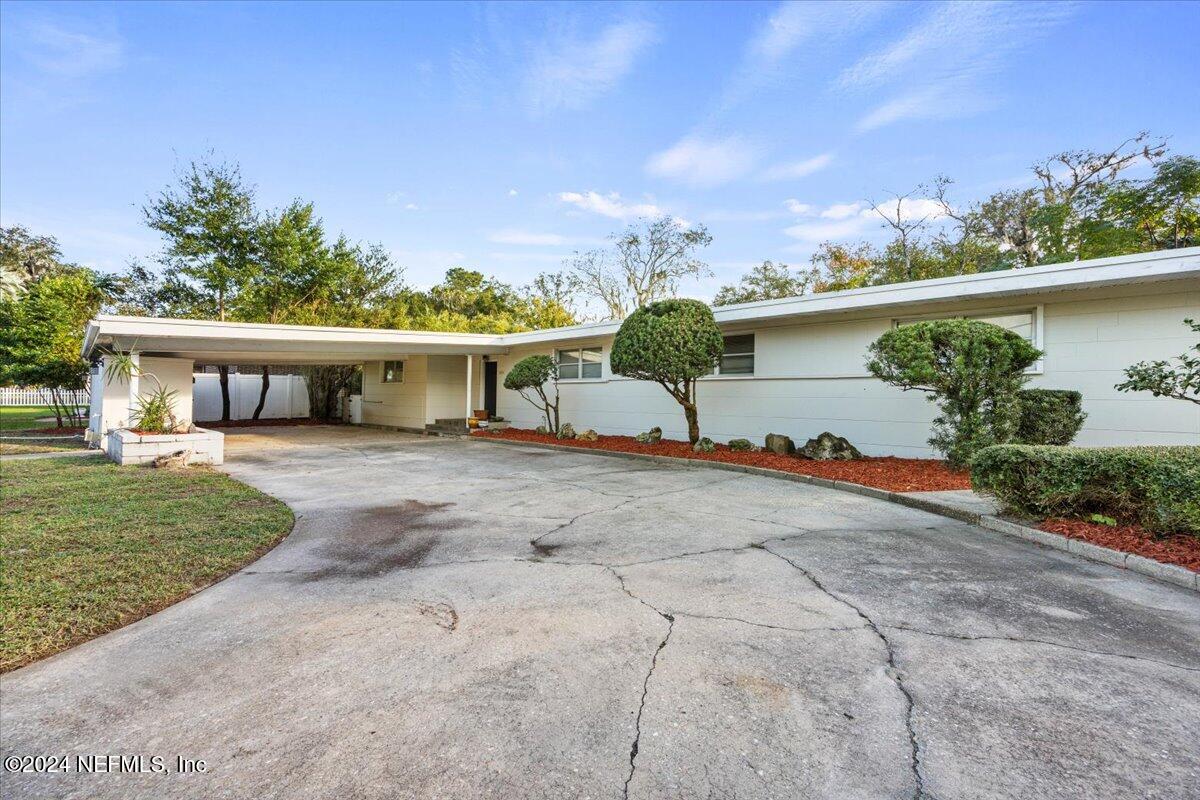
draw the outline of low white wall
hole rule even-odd
[[[703,379],[697,389],[701,432],[719,442],[742,436],[758,442],[771,431],[803,441],[827,430],[846,437],[866,454],[935,457],[927,442],[936,408],[921,392],[903,392],[871,377],[864,367],[867,345],[894,325],[896,318],[917,313],[907,308],[902,314],[738,330],[756,335],[755,376]],[[1075,443],[1082,445],[1200,444],[1200,407],[1190,403],[1115,390],[1125,367],[1140,360],[1171,358],[1195,345],[1194,336],[1183,324],[1184,317],[1200,318],[1200,282],[1190,280],[1103,290],[942,305],[925,311],[940,313],[1042,307],[1042,346],[1045,352],[1042,372],[1031,376],[1029,386],[1081,390],[1088,418]],[[668,438],[687,438],[682,409],[659,385],[613,376],[608,364],[610,337],[569,346],[597,344],[603,347],[603,377],[595,381],[561,381],[561,420],[609,434],[633,435],[657,424]],[[542,423],[538,412],[515,392],[503,389],[504,376],[515,361],[531,353],[553,353],[553,346],[519,348],[499,359],[499,413],[518,427],[532,428]]]
[[[270,375],[266,403],[259,419],[304,418],[309,417],[309,401],[305,379],[298,375]],[[244,374],[236,373],[229,375],[230,417],[234,420],[252,419],[254,410],[259,402],[262,385],[262,374]],[[213,373],[196,373],[194,377],[192,418],[201,421],[216,421],[221,419],[222,405],[220,375]]]
[[[149,463],[161,456],[174,454],[183,451],[188,454],[187,463],[218,465],[223,464],[223,445],[224,435],[219,431],[197,428],[193,432],[185,434],[141,435],[123,429],[114,431],[107,435],[108,442],[105,451],[110,459],[122,466]]]

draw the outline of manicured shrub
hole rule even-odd
[[[1000,445],[983,449],[971,462],[971,478],[974,489],[994,495],[1007,509],[1040,517],[1088,518],[1096,513],[1124,522],[1135,522],[1152,531],[1200,533],[1200,446],[1097,448],[1082,448],[1024,445]]]
[[[559,430],[559,398],[557,365],[549,355],[531,355],[520,360],[511,367],[505,376],[503,385],[507,389],[516,391],[528,402],[544,414],[547,424],[547,431],[557,434]],[[546,389],[548,383],[553,393],[553,401]]]
[[[1018,391],[1026,380],[1024,373],[1042,354],[1019,335],[995,325],[976,320],[946,319],[920,322],[891,329],[870,345],[867,367],[873,375],[904,390],[917,390],[929,393],[929,400],[937,402],[941,413],[934,420],[930,444],[945,455],[952,467],[966,466],[972,455],[987,446],[1013,441],[1021,418]]]
[[[1020,443],[1038,445],[1068,445],[1076,436],[1087,416],[1081,409],[1082,395],[1077,391],[1046,389],[1025,389],[1018,393],[1020,408],[1020,420],[1016,438]]]
[[[636,310],[623,322],[615,337],[610,358],[610,367],[615,374],[658,383],[683,407],[688,426],[689,440],[694,446],[700,439],[695,389],[697,379],[712,371],[723,353],[723,337],[710,308],[703,302],[686,299],[673,299],[652,303]]]

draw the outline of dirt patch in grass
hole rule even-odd
[[[14,669],[151,614],[230,574],[270,549],[291,529],[293,516],[284,504],[221,473],[200,466],[176,471],[118,466],[100,458],[73,458],[5,462],[0,520],[0,672]]]
[[[1158,536],[1136,525],[1125,525],[1111,526],[1079,520],[1063,519],[1049,519],[1040,523],[1039,527],[1044,530],[1112,549],[1143,556],[1160,562],[1174,564],[1200,573],[1200,536],[1180,534]]]
[[[503,430],[473,433],[473,436],[564,445],[577,448],[658,455],[694,460],[715,461],[759,467],[864,485],[895,492],[955,490],[970,488],[969,473],[952,470],[941,460],[888,457],[869,457],[847,461],[817,461],[795,456],[785,456],[765,451],[755,452],[733,451],[724,445],[718,445],[714,453],[695,453],[687,442],[664,440],[654,445],[638,443],[632,436],[600,436],[597,441],[559,440],[552,436],[525,429],[508,428]]]

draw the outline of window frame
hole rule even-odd
[[[581,345],[572,347],[554,348],[552,356],[558,374],[558,382],[575,382],[604,381],[604,350],[602,345]],[[576,358],[573,364],[565,365],[577,367],[578,373],[576,377],[563,377],[561,373],[564,365],[560,358],[563,353],[576,353]],[[583,371],[585,365],[597,364],[598,374],[594,376],[584,376]],[[596,361],[584,361],[583,356],[583,351],[594,351],[597,357]]]
[[[748,353],[738,353],[732,355],[743,356],[749,355],[752,360],[750,373],[722,373],[720,359],[714,367],[712,372],[700,377],[704,380],[749,380],[757,377],[757,331],[744,331],[739,333],[722,334],[723,340],[729,338],[747,336],[752,337],[752,350]],[[723,352],[722,359],[726,356]]]
[[[1044,304],[994,307],[977,310],[900,317],[892,319],[892,327],[897,328],[906,323],[944,319],[979,319],[983,317],[990,317],[1027,313],[1031,315],[1033,338],[1031,342],[1039,351],[1044,351],[1043,339],[1044,321]],[[1030,375],[1044,374],[1044,359],[1039,359],[1023,372]]]
[[[385,360],[381,362],[381,369],[379,375],[379,384],[401,384],[405,383],[405,377],[406,369],[405,365],[406,359],[395,359],[393,360]],[[399,380],[394,379],[388,380],[388,364],[399,365]]]

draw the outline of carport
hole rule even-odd
[[[496,335],[238,323],[100,315],[87,325],[82,354],[93,361],[89,435],[107,451],[110,433],[129,426],[133,409],[152,389],[144,379],[106,381],[105,371],[111,352],[130,353],[141,370],[152,374],[167,388],[175,392],[175,415],[181,422],[192,423],[193,375],[194,364],[285,365],[362,364],[368,388],[364,391],[363,422],[419,432],[441,420],[464,420],[495,397],[496,372],[489,358],[508,352]]]

